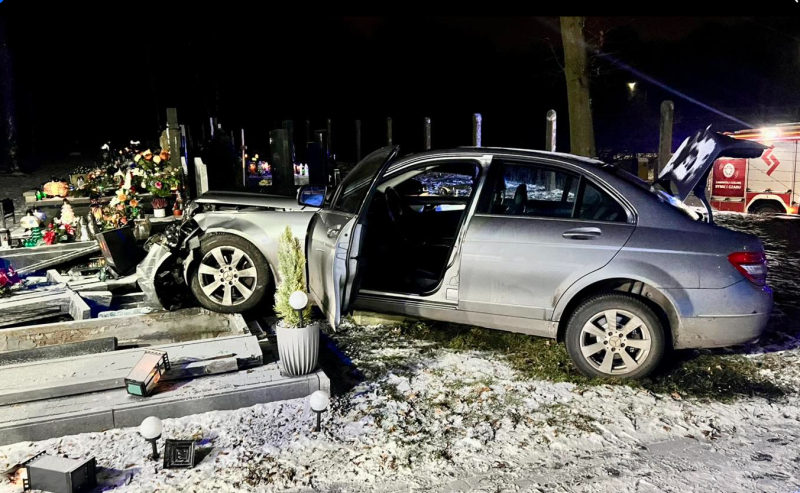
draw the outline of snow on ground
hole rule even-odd
[[[41,450],[73,457],[97,456],[102,490],[131,491],[272,491],[276,490],[369,491],[631,491],[800,491],[800,398],[795,391],[780,399],[744,398],[728,403],[687,399],[624,386],[589,386],[522,378],[499,353],[451,350],[406,336],[396,328],[348,326],[330,337],[349,360],[347,372],[365,376],[332,399],[331,411],[323,415],[323,431],[313,432],[314,417],[302,399],[164,421],[164,437],[198,439],[201,461],[193,470],[163,470],[160,464],[148,459],[149,445],[131,428],[0,447],[0,471]],[[755,360],[779,359],[782,365],[764,364],[764,375],[796,387],[800,381],[798,297],[789,291],[797,280],[796,232],[770,220],[733,217],[725,225],[763,233],[772,266],[771,281],[776,287],[776,314],[767,342],[740,350]],[[20,492],[22,487],[0,478],[0,492]],[[798,228],[800,221],[786,222],[788,228]]]

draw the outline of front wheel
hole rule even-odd
[[[570,317],[565,336],[566,346],[572,360],[580,372],[589,377],[632,379],[643,378],[653,371],[659,364],[665,352],[665,341],[664,330],[658,317],[646,304],[634,297],[619,292],[592,297],[581,304]]]
[[[225,313],[240,313],[252,309],[262,300],[270,280],[270,271],[266,260],[259,250],[250,242],[238,236],[227,234],[215,234],[201,240],[199,263],[192,273],[190,284],[193,295],[202,306],[213,311]]]

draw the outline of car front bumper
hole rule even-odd
[[[673,331],[673,344],[676,349],[693,348],[709,348],[730,346],[751,341],[761,336],[765,330],[772,309],[773,299],[772,290],[767,286],[757,286],[744,280],[725,288],[719,289],[698,289],[682,290],[680,299],[676,300],[679,306],[680,320],[677,329]]]

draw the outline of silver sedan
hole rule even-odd
[[[641,378],[653,371],[669,348],[697,348],[735,345],[761,336],[772,306],[772,291],[765,285],[767,268],[760,239],[712,225],[710,212],[702,217],[680,201],[693,190],[698,195],[715,158],[759,155],[764,147],[705,132],[686,140],[660,178],[661,190],[623,171],[597,161],[564,154],[497,148],[467,148],[428,152],[397,158],[397,148],[382,148],[364,159],[335,190],[307,186],[300,190],[299,205],[259,198],[248,206],[245,199],[216,194],[198,202],[216,206],[193,217],[205,233],[186,268],[195,296],[202,305],[220,311],[241,311],[259,304],[275,276],[277,235],[288,224],[306,246],[308,288],[312,298],[336,328],[345,312],[360,309],[473,325],[563,340],[577,368],[587,376]],[[670,180],[679,192],[668,194]]]

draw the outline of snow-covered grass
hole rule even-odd
[[[96,456],[101,467],[102,488],[123,491],[263,491],[312,488],[325,491],[404,491],[409,488],[495,491],[516,486],[525,491],[663,491],[667,490],[790,491],[800,487],[800,401],[794,393],[775,399],[744,397],[727,403],[657,393],[644,388],[553,381],[525,376],[498,349],[451,348],[408,332],[408,328],[348,325],[325,340],[336,345],[349,360],[330,367],[337,358],[327,355],[325,366],[340,388],[318,434],[312,431],[314,418],[304,399],[261,405],[246,409],[165,420],[164,437],[197,439],[204,457],[193,470],[163,470],[161,465],[148,459],[149,447],[133,428],[0,447],[0,470],[41,450],[76,457]],[[0,483],[0,491],[21,491],[16,485]],[[798,366],[786,370],[798,374]]]

